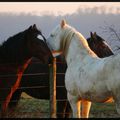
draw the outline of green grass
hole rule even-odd
[[[49,118],[49,101],[47,100],[43,100],[35,99],[25,94],[24,93],[21,97],[20,101],[19,102],[19,103],[15,109],[8,112],[8,116],[6,117],[13,118]]]
[[[113,118],[119,117],[116,110],[115,105],[114,103],[92,103],[92,106],[90,112],[90,117],[99,118],[112,118],[115,117]]]
[[[49,118],[49,101],[47,100],[43,100],[35,99],[25,94],[22,94],[21,98],[17,107],[13,110],[12,109],[10,113],[9,111],[8,117],[11,118]],[[92,103],[92,106],[90,112],[90,117],[93,118],[114,118],[119,117],[117,113],[115,108],[115,104],[113,103]]]

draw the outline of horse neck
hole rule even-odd
[[[72,37],[71,36],[71,41],[70,39],[66,39],[66,41],[69,41],[69,45],[67,48],[66,46],[67,52],[68,53],[64,54],[67,62],[67,65],[71,63],[73,61],[78,57],[82,60],[86,57],[92,57],[90,56],[95,57],[97,57],[95,53],[90,49],[86,40],[80,33],[74,33]]]
[[[23,48],[19,47],[21,48],[17,47],[16,49],[16,51],[14,47],[10,47],[10,48],[6,46],[7,47],[2,47],[1,45],[0,50],[0,56],[2,56],[0,60],[0,63],[7,63],[11,64],[11,62],[14,66],[14,64],[17,65],[15,64],[20,65],[21,65],[25,63],[28,59],[29,59],[31,58],[27,56],[29,55],[26,55],[25,50],[21,50],[24,48],[22,47]]]

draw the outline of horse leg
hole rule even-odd
[[[120,101],[116,101],[115,103],[117,112],[120,116]]]
[[[67,104],[65,114],[65,118],[70,118],[70,116],[72,112],[72,110],[69,102],[67,100]]]
[[[117,113],[120,115],[120,99],[119,86],[117,89],[113,89],[113,91],[112,96],[115,103]]]
[[[0,111],[1,109],[0,114],[0,118],[5,118],[6,116],[6,111],[3,111],[2,108],[3,102],[1,102]]]
[[[11,109],[16,107],[18,103],[18,102],[20,99],[22,91],[18,89],[13,93],[11,100],[10,98],[10,101],[8,105],[9,108]]]
[[[73,114],[73,118],[80,118],[81,116],[80,109],[81,105],[80,107],[81,103],[81,101],[79,101],[77,97],[72,95],[68,92],[67,96],[68,94],[68,99],[72,109]]]
[[[1,116],[2,118],[6,117],[7,111],[7,107],[9,103],[10,99],[8,98],[12,95],[10,93],[7,97],[7,98],[3,103],[2,101],[1,112]]]
[[[18,78],[17,78],[16,82],[12,87],[9,94],[8,95],[2,105],[2,116],[3,118],[5,114],[3,113],[6,113],[7,109],[9,103],[11,98],[12,98],[13,93],[16,91],[19,86],[20,82],[23,72],[19,72],[18,74]]]
[[[91,102],[89,101],[83,100],[81,101],[82,107],[82,118],[88,118],[89,116],[89,114],[91,106]]]
[[[67,106],[67,102],[65,101],[57,101],[57,118],[64,118],[65,116],[65,111]]]
[[[118,114],[120,115],[120,95],[116,95],[115,97],[114,95],[114,99],[116,108]]]
[[[9,94],[7,96],[1,107],[1,111],[2,109],[1,114],[3,118],[6,113],[7,108],[11,98],[12,98],[13,93],[18,89],[22,76],[24,71],[27,67],[31,60],[30,58],[23,66],[22,68],[18,68],[18,74],[17,72],[18,76],[18,77],[15,83],[12,87]]]
[[[11,91],[4,102],[3,101],[2,108],[2,117],[4,117],[6,115],[7,109],[9,103],[11,98],[14,91],[13,92],[14,88],[11,88]]]

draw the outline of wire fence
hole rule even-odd
[[[36,99],[32,97],[30,97],[22,96],[22,97],[19,101],[19,104],[13,109],[15,110],[11,112],[11,109],[7,117],[22,117],[23,115],[23,118],[27,117],[36,117],[40,118],[45,117],[49,118],[50,117],[49,115],[50,111],[49,106],[49,99],[44,99],[44,101],[42,97],[42,99]],[[118,115],[116,111],[114,103],[107,104],[107,103],[97,103],[92,105],[91,110],[90,116],[93,117],[118,117]],[[49,74],[48,72],[44,72],[26,73],[27,71],[23,74],[22,80],[25,77],[28,77],[34,79],[35,82],[38,80],[40,79],[38,77],[37,80],[36,77],[44,76],[48,76],[47,78],[49,79]],[[58,80],[59,77],[61,77],[61,81],[64,81],[65,69],[65,63],[61,62],[56,62],[58,63],[56,64],[61,66],[57,69],[60,69],[60,71],[57,71],[56,75]],[[18,89],[18,90],[37,89],[48,88],[50,87],[48,83],[48,85],[37,85],[37,84],[33,86],[20,86]],[[0,74],[0,78],[8,77],[16,77],[16,75],[14,74],[10,74],[4,75]],[[59,88],[65,89],[65,86],[63,85],[58,85],[57,84],[56,89]],[[36,65],[41,65],[41,63],[39,62],[34,62],[29,65],[38,64]],[[58,99],[56,101],[65,101],[68,99]],[[8,90],[6,89],[11,89],[7,87],[3,87],[5,88],[0,88],[0,90],[3,89]],[[10,102],[15,103],[18,101],[18,100],[13,100]],[[62,72],[60,72],[62,68],[64,68],[64,71]],[[46,69],[49,69],[49,67],[46,67]],[[4,102],[1,100],[0,98],[0,102]],[[26,84],[27,82],[27,80],[28,78],[26,80]],[[42,91],[43,93],[44,95],[44,91]],[[33,108],[35,109],[30,109]],[[61,114],[63,113],[58,113]],[[32,69],[31,67],[30,69]],[[26,107],[27,105],[27,109]],[[29,69],[28,70],[29,72]],[[42,108],[44,109],[41,109]],[[31,116],[30,115],[31,113]],[[33,113],[33,116],[32,115]]]

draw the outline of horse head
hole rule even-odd
[[[71,38],[70,39],[73,37],[74,33],[74,29],[72,28],[70,28],[72,27],[68,25],[65,20],[62,20],[60,24],[57,26],[56,27],[51,33],[49,36],[48,40],[47,38],[47,43],[49,47],[51,50],[63,53],[65,56],[67,49],[68,51],[67,47],[69,46],[70,41],[67,39]]]
[[[112,50],[105,40],[101,37],[99,35],[98,36],[96,32],[92,33],[91,31],[90,33],[90,38],[87,39],[87,41],[90,47],[98,56],[99,57],[101,58],[106,57],[112,55],[113,55],[113,51]]]
[[[92,40],[95,42],[104,42],[105,40],[101,37],[99,35],[98,36],[96,32],[93,33],[91,32],[90,31],[91,39]]]
[[[28,49],[30,56],[33,56],[38,58],[44,62],[44,63],[48,63],[52,62],[53,57],[52,53],[49,48],[47,44],[46,43],[46,39],[43,35],[41,31],[37,29],[36,25],[34,23],[34,25],[29,27],[26,33],[26,39],[27,37],[26,41],[27,41],[26,43],[28,47]],[[41,36],[41,38],[40,40],[38,36]]]

